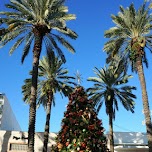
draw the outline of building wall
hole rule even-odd
[[[147,142],[147,137],[146,133],[136,132],[114,132],[114,143],[119,145],[120,144],[132,144],[139,145],[144,144],[142,145],[147,145],[148,141]]]
[[[114,151],[117,152],[148,152],[148,148],[147,143],[148,143],[146,133],[136,132],[115,132],[113,133],[114,137]],[[108,146],[110,149],[110,145],[109,136],[107,133],[108,142]]]
[[[118,148],[120,149],[115,149],[115,152],[149,152],[148,148]]]
[[[28,134],[27,132],[13,131],[0,131],[0,151],[3,152],[27,152],[27,148],[28,140],[27,141]],[[42,151],[43,145],[43,135],[45,135],[41,132],[37,132],[36,134],[35,132],[35,152],[42,152],[43,150]],[[51,146],[55,144],[55,140],[56,134],[54,133],[50,133],[49,136],[48,147],[48,151],[52,152],[51,151]]]
[[[5,95],[5,94],[0,93],[0,130],[6,130],[11,131],[15,130],[17,131],[21,131],[21,130],[20,126],[14,114],[7,98]]]

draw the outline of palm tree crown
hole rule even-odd
[[[136,70],[135,66],[135,62],[136,62],[138,57],[140,56],[142,57],[142,61],[148,66],[145,49],[143,48],[147,48],[152,52],[151,48],[152,44],[152,40],[151,38],[152,36],[150,32],[152,29],[152,17],[149,13],[149,7],[147,10],[145,2],[136,12],[134,6],[133,2],[130,6],[125,9],[121,5],[120,8],[120,12],[116,15],[112,15],[111,17],[116,26],[113,27],[106,31],[105,32],[105,37],[110,39],[109,41],[105,43],[104,48],[104,49],[107,53],[109,55],[107,61],[110,61],[111,58],[115,56],[115,54],[121,53],[124,52],[125,54],[131,62],[133,70]]]
[[[48,101],[47,96],[48,92],[52,92],[53,94],[53,97],[55,94],[55,93],[59,92],[63,98],[63,94],[64,96],[68,96],[71,91],[72,93],[73,87],[71,87],[76,85],[76,83],[71,80],[74,80],[75,78],[71,76],[66,75],[68,74],[68,70],[62,67],[63,63],[61,59],[60,61],[59,58],[54,56],[54,52],[50,52],[50,53],[48,56],[44,57],[40,60],[39,69],[38,89],[37,94],[37,104],[38,108],[41,104],[46,108],[46,104]],[[23,101],[27,103],[30,103],[30,98],[31,90],[30,90],[32,83],[32,79],[30,78],[24,80],[24,84],[22,87]],[[54,97],[53,98],[53,102],[54,101]],[[31,76],[31,71],[30,74]]]
[[[65,0],[10,0],[10,4],[6,4],[6,7],[11,10],[7,12],[0,12],[1,18],[0,17],[0,22],[5,23],[6,25],[5,31],[7,31],[1,37],[1,46],[5,46],[7,43],[16,38],[16,41],[10,50],[10,54],[24,42],[25,42],[25,45],[23,50],[22,61],[22,63],[29,52],[32,42],[33,42],[38,34],[42,36],[45,43],[45,45],[48,51],[51,50],[55,49],[57,53],[62,59],[65,62],[64,54],[63,53],[58,45],[58,42],[64,46],[69,50],[72,52],[75,52],[75,50],[63,36],[67,36],[73,39],[77,39],[77,34],[73,31],[68,28],[66,24],[66,20],[67,21],[75,19],[75,15],[71,14],[68,14],[68,9],[64,4]]]
[[[41,104],[42,102],[45,106],[48,100],[47,97],[46,99],[48,93],[52,92],[53,94],[53,95],[58,92],[60,93],[63,98],[63,96],[68,96],[71,91],[72,93],[73,88],[72,85],[77,85],[72,81],[70,81],[75,79],[74,77],[66,75],[68,74],[68,70],[64,68],[62,68],[63,63],[61,59],[60,61],[59,58],[54,56],[54,52],[50,52],[53,54],[49,54],[47,57],[43,57],[41,61],[40,59],[39,72],[39,76],[38,91],[40,94],[38,95],[39,101]]]
[[[89,76],[88,81],[92,81],[94,83],[93,87],[87,89],[88,93],[89,91],[89,95],[93,100],[96,107],[97,105],[97,111],[99,111],[104,101],[105,103],[106,108],[106,112],[108,115],[112,112],[113,118],[115,118],[115,111],[118,110],[118,101],[120,101],[126,110],[131,110],[129,111],[134,112],[134,99],[137,97],[131,91],[137,89],[133,86],[130,86],[126,85],[128,81],[128,79],[132,76],[125,74],[125,73],[121,67],[123,67],[122,64],[123,66],[122,61],[117,64],[119,65],[110,65],[109,67],[105,67],[101,69],[95,68],[95,70],[94,71],[97,76],[98,77],[90,77]],[[112,105],[112,109],[110,109],[111,107]]]

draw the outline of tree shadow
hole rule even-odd
[[[6,152],[8,149],[8,143],[11,136],[11,131],[6,131],[3,137],[3,142],[1,148],[2,146],[2,152]]]
[[[48,151],[51,151],[52,147],[53,144],[54,146],[55,142],[54,144],[56,135],[55,133],[49,133],[48,147]],[[43,145],[44,137],[44,133],[42,132],[37,132],[36,135],[41,141],[42,143],[42,147],[38,147],[40,148],[38,149],[40,152],[43,151]]]

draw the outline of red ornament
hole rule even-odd
[[[68,146],[69,144],[69,142],[65,142],[67,143],[64,145]]]
[[[86,143],[82,142],[81,145],[82,148],[86,148]]]
[[[88,128],[90,130],[94,130],[95,128],[94,123],[93,125],[89,125]]]

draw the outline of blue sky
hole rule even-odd
[[[63,51],[67,59],[67,63],[63,66],[69,69],[70,75],[74,75],[78,69],[81,74],[83,79],[82,85],[86,88],[91,87],[93,83],[87,82],[87,78],[91,76],[95,76],[93,72],[94,67],[102,68],[105,64],[106,55],[103,51],[103,45],[108,40],[104,38],[104,31],[108,29],[114,25],[112,22],[110,15],[113,14],[117,14],[120,5],[127,7],[133,2],[137,8],[144,0],[114,0],[116,1],[110,0],[103,1],[99,0],[67,0],[67,4],[69,8],[70,13],[76,14],[77,19],[68,23],[68,26],[72,29],[77,32],[79,36],[77,40],[71,42],[76,50],[76,54],[72,54],[63,48]],[[9,49],[12,44],[11,43],[5,47],[0,49],[0,69],[1,73],[0,80],[0,92],[5,93],[19,122],[21,127],[23,131],[28,131],[28,121],[29,107],[22,100],[21,86],[23,85],[23,81],[28,77],[28,73],[32,66],[32,54],[31,52],[25,60],[23,66],[21,63],[22,47],[18,49],[14,52],[12,56],[9,56]],[[114,122],[114,131],[134,131],[145,132],[146,130],[144,125],[141,124],[144,119],[144,115],[142,113],[142,104],[141,91],[139,82],[137,74],[133,74],[133,78],[130,80],[129,84],[137,87],[137,91],[133,91],[137,96],[135,108],[135,113],[128,112],[122,107],[120,102],[119,112],[116,113],[116,119]],[[56,106],[52,108],[51,119],[51,132],[57,132],[60,130],[61,122],[68,100],[67,98],[62,99],[59,95],[56,95]],[[152,75],[151,77],[152,65],[151,56],[147,53],[149,61],[149,70],[145,69],[145,73],[150,106],[152,107],[152,98],[151,94],[152,90]],[[42,106],[37,111],[36,127],[36,131],[41,132],[44,130],[45,120],[45,112]],[[105,108],[103,106],[98,116],[103,121],[103,125],[106,131],[110,130],[108,129],[108,118],[105,113]],[[0,6],[0,11],[4,9],[4,4],[8,2],[8,0],[2,0]],[[45,53],[43,51],[42,55]]]

